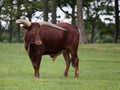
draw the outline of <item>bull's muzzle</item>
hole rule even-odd
[[[37,45],[41,45],[43,43],[40,41],[36,41],[35,44]]]

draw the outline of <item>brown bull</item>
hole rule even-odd
[[[25,48],[31,60],[32,64],[34,68],[35,73],[34,74],[35,77],[39,77],[39,71],[41,60],[42,55],[50,55],[53,60],[55,60],[55,59],[59,54],[63,54],[64,57],[66,62],[66,68],[64,74],[65,78],[66,77],[68,76],[68,72],[70,64],[71,62],[75,69],[75,77],[78,77],[79,71],[79,61],[78,57],[77,52],[79,41],[79,31],[77,27],[67,23],[52,24],[45,22],[35,22],[37,23],[30,22],[26,20],[20,19],[19,19],[15,22],[18,24],[23,24],[25,29],[26,30],[24,34],[24,38]]]

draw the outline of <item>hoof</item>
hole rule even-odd
[[[68,74],[64,74],[64,77],[67,78],[68,76]]]
[[[39,75],[35,75],[34,78],[40,78],[40,76]]]
[[[78,78],[79,76],[80,75],[75,75],[75,78]]]

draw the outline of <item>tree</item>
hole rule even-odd
[[[118,43],[119,37],[119,33],[120,31],[119,28],[120,30],[119,25],[119,7],[118,9],[119,5],[118,0],[114,0],[115,2],[115,25],[114,38],[114,43]]]
[[[2,8],[2,5],[0,4],[0,31],[1,31],[1,8]],[[1,3],[1,2],[0,2]]]
[[[57,4],[56,0],[52,0],[52,11],[51,9],[52,13],[52,23],[56,23],[56,10]]]
[[[3,5],[2,10],[3,8],[2,13],[4,16],[4,20],[9,22],[9,28],[8,26],[9,31],[9,35],[10,37],[9,42],[12,42],[12,37],[13,27],[12,29],[13,22],[15,19],[14,15],[15,15],[14,11],[15,13],[15,9],[13,7],[13,1],[9,0],[3,0]]]
[[[43,6],[41,3],[41,1],[37,0],[32,1],[34,0],[3,0],[2,7],[2,16],[3,14],[2,20],[9,23],[8,28],[8,29],[10,36],[10,40],[8,41],[12,42],[12,37],[15,37],[16,36],[17,40],[18,43],[20,40],[20,28],[18,25],[16,34],[18,35],[13,35],[13,31],[14,33],[16,29],[14,28],[17,28],[13,25],[15,25],[15,20],[22,17],[22,18],[26,18],[30,20],[31,22],[32,16],[33,18],[35,12],[41,10],[41,9]]]
[[[95,35],[97,35],[96,31],[97,33],[97,26],[99,26],[100,22],[102,22],[101,18],[99,17],[105,15],[110,15],[108,16],[113,15],[113,10],[114,10],[112,5],[111,7],[112,0],[107,1],[107,0],[106,1],[100,0],[89,0],[85,2],[84,3],[84,9],[86,17],[86,21],[88,21],[85,23],[89,23],[85,25],[88,25],[91,31],[90,34],[91,32],[91,37],[90,42],[93,43],[94,43],[95,39],[94,41],[95,37]],[[110,20],[112,19],[107,19]]]
[[[71,23],[75,25],[76,23],[76,13],[75,15],[76,11],[75,13],[76,0],[57,0],[58,7],[67,15],[71,17],[72,19]],[[72,10],[71,14],[70,12],[63,9],[64,6],[70,6]]]
[[[81,34],[80,41],[80,42],[85,43],[87,43],[85,30],[84,23],[82,10],[83,6],[83,3],[82,5],[83,1],[81,0],[77,0],[77,23],[79,28],[81,32],[80,36]]]
[[[17,0],[16,5],[17,8],[16,13],[16,19],[19,19],[22,15],[21,5],[24,3],[20,0]],[[17,29],[16,32],[17,30],[17,34],[16,41],[19,42],[20,42],[20,26],[18,25],[16,29]]]
[[[8,22],[9,24],[8,29],[10,36],[9,34],[10,37],[9,42],[12,42],[12,38],[15,37],[13,34],[14,31],[16,34],[16,31],[18,32],[17,33],[16,38],[18,39],[16,39],[18,43],[20,40],[20,27],[15,30],[16,29],[15,25],[15,20],[20,18],[22,16],[23,10],[22,12],[21,8],[24,2],[20,0],[5,0],[3,1],[2,10],[2,15],[5,16],[1,19],[4,21]]]
[[[44,21],[48,21],[48,0],[43,0],[43,13]]]

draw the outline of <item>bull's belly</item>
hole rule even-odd
[[[30,47],[30,51],[32,54],[35,53],[39,53],[41,55],[50,55],[52,57],[50,58],[55,58],[62,53],[64,53],[66,50],[61,47],[57,48],[59,47],[46,47],[43,45],[39,45],[31,44]]]
[[[44,50],[44,54],[48,54],[49,55],[57,53],[61,51],[63,49],[59,48],[57,49],[46,49]]]
[[[56,58],[58,55],[59,57],[59,55],[64,53],[65,52],[67,51],[65,49],[61,49],[59,50],[48,51],[44,54],[46,55],[50,55],[50,56],[53,60],[54,62]]]

